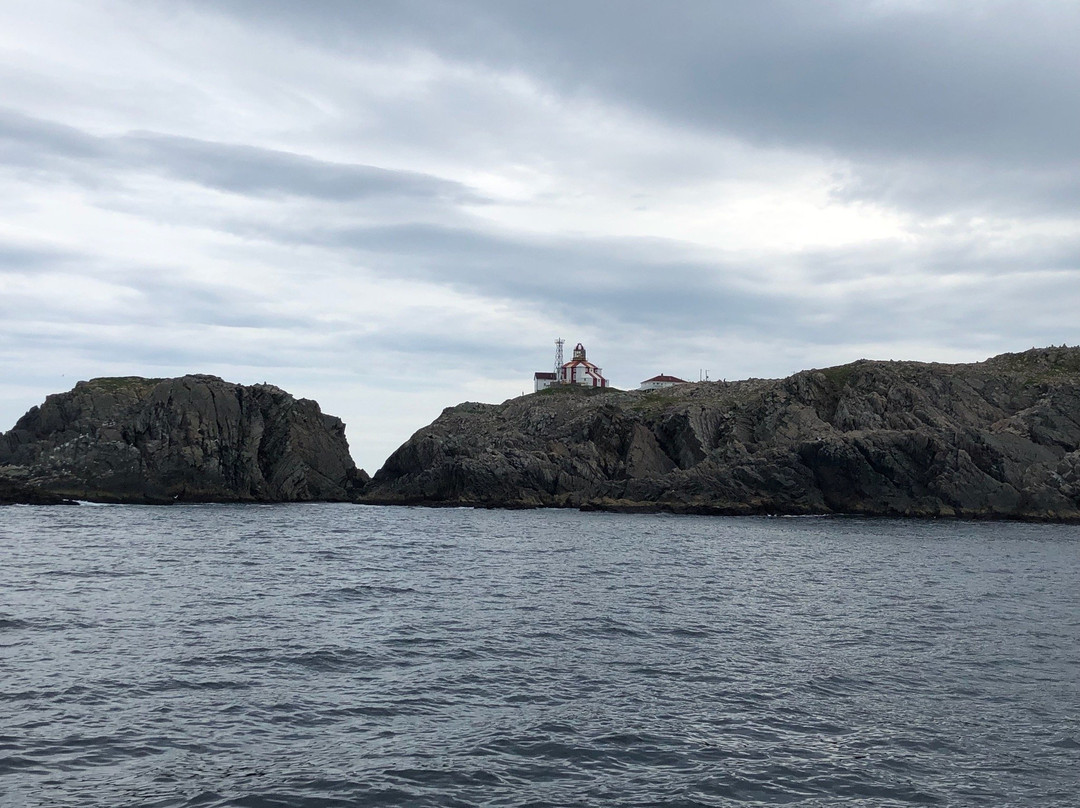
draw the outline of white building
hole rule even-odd
[[[575,347],[570,361],[557,365],[557,369],[552,372],[534,372],[534,386],[536,393],[553,385],[573,384],[583,386],[604,388],[608,387],[608,380],[602,375],[602,369],[587,360],[586,350],[582,344],[578,343]],[[562,358],[561,340],[557,340],[557,357]]]
[[[653,390],[667,388],[680,384],[685,384],[689,382],[676,377],[663,374],[660,374],[644,381],[640,382],[639,390]]]
[[[557,378],[555,372],[534,372],[534,379],[535,391],[538,392],[555,384]]]

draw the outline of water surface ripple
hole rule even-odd
[[[1075,806],[1080,795],[1080,527],[839,519],[765,519],[288,505],[0,509],[0,806],[628,806],[801,805]]]

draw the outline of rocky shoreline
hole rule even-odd
[[[1073,521],[1080,519],[1080,348],[1048,348],[1001,356],[969,365],[862,361],[839,367],[800,372],[786,379],[696,383],[650,392],[595,391],[567,386],[493,405],[467,403],[449,409],[396,450],[360,496],[365,503],[494,507],[562,507],[619,511],[664,511],[678,513],[940,517]]]
[[[352,463],[341,421],[271,385],[240,386],[203,374],[170,379],[115,378],[86,381],[32,409],[0,440],[0,503],[54,504],[75,499],[124,503],[341,501],[377,505],[501,508],[572,508],[597,511],[727,515],[836,515],[1080,522],[1080,348],[1061,347],[1006,354],[973,364],[861,361],[842,366],[801,372],[785,379],[693,383],[651,392],[559,387],[492,405],[469,402],[450,408],[398,448],[372,479]]]
[[[73,501],[32,486],[21,483],[17,481],[0,476],[0,506],[11,505],[50,505],[75,504]]]

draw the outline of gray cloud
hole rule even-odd
[[[723,263],[707,263],[681,256],[685,246],[656,240],[618,240],[526,237],[488,232],[476,227],[457,227],[415,223],[391,226],[274,228],[243,229],[243,235],[352,252],[363,265],[385,277],[421,280],[497,299],[508,299],[570,319],[587,319],[598,324],[631,323],[654,326],[704,326],[722,320],[732,325],[766,325],[774,318],[784,319],[796,300],[781,290],[752,292],[729,283]]]
[[[77,260],[77,256],[71,253],[46,247],[28,247],[0,242],[0,276],[10,273],[18,273],[25,274],[48,271],[71,260]]]
[[[479,201],[478,197],[461,184],[416,172],[385,169],[371,166],[329,163],[306,156],[248,146],[206,142],[193,139],[139,133],[120,139],[118,150],[130,147],[131,162],[139,168],[154,168],[175,178],[217,189],[247,195],[282,194],[310,197],[330,201],[346,201],[389,197],[438,198],[454,201]]]
[[[753,3],[696,0],[664,5],[642,0],[620,3],[618,10],[605,3],[555,2],[502,3],[497,0],[420,1],[393,3],[324,2],[320,15],[282,0],[234,0],[221,5],[249,23],[282,26],[321,45],[353,51],[363,44],[384,51],[394,44],[422,45],[451,58],[540,75],[567,93],[586,92],[616,97],[664,118],[732,132],[767,143],[806,145],[872,154],[949,154],[966,158],[974,153],[1026,163],[1073,157],[1080,118],[1080,55],[1074,45],[1080,33],[1080,9],[1069,4],[1043,1],[913,6],[843,2],[824,6],[792,0],[763,0]]]
[[[10,246],[0,242],[0,281],[26,275],[34,280],[32,292],[0,294],[0,313],[11,339],[30,339],[41,324],[97,326],[140,327],[149,329],[200,326],[306,332],[319,328],[314,317],[282,312],[277,300],[249,288],[241,294],[223,287],[219,283],[175,275],[165,267],[148,264],[113,266],[103,272],[96,257],[69,252]],[[95,301],[87,301],[84,295],[72,295],[66,292],[73,278],[93,278],[97,281]]]
[[[105,140],[90,135],[74,127],[32,117],[13,110],[0,108],[0,154],[5,164],[29,167],[42,167],[59,158],[73,160],[107,160],[110,151]]]
[[[636,251],[633,240],[527,240],[463,229],[414,225],[263,233],[267,237],[356,252],[365,265],[386,276],[436,282],[489,297],[517,300],[558,318],[614,333],[738,333],[747,338],[824,345],[856,344],[868,340],[901,342],[916,338],[972,347],[992,343],[987,331],[1015,333],[1025,342],[1050,342],[1071,326],[1071,315],[1048,316],[1046,300],[1080,302],[1080,241],[1054,242],[1016,252],[986,247],[974,239],[910,247],[888,242],[840,249],[809,251],[787,259],[803,283],[796,288],[762,283],[752,289],[732,278],[768,274],[771,259],[746,256],[709,262],[681,255],[682,245],[644,241]],[[892,279],[867,288],[860,279]]]
[[[221,6],[249,24],[274,26],[321,46],[351,53],[364,48],[377,53],[420,46],[451,60],[532,76],[568,97],[594,97],[674,126],[692,127],[700,132],[850,160],[856,173],[839,198],[862,199],[927,212],[954,204],[971,211],[1031,215],[1073,206],[1080,195],[1080,48],[1080,6],[1050,1],[928,4],[843,2],[824,5],[791,0],[763,0],[751,3],[698,0],[669,4],[632,0],[614,9],[606,3],[413,0],[399,3],[326,2],[317,15],[284,0],[232,0]]]
[[[482,201],[478,195],[459,183],[416,172],[386,169],[367,165],[333,163],[298,154],[244,145],[209,142],[195,139],[151,133],[135,133],[114,137],[96,137],[73,127],[0,109],[0,157],[6,165],[59,172],[77,181],[96,185],[110,181],[106,171],[126,171],[156,174],[218,190],[249,196],[290,195],[335,202],[394,198],[433,199],[454,203]]]
[[[845,202],[870,201],[926,216],[993,216],[1031,219],[1057,215],[1072,216],[1080,207],[1080,160],[1063,160],[1057,165],[1019,168],[1006,166],[992,167],[970,161],[958,160],[954,162],[905,160],[892,163],[860,163],[856,173],[834,189],[834,199]]]

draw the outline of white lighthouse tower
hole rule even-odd
[[[534,372],[534,389],[538,392],[553,385],[574,385],[604,388],[608,387],[608,380],[604,377],[600,368],[588,360],[585,348],[582,343],[577,343],[573,351],[571,361],[564,362],[563,346],[565,341],[560,338],[555,341],[556,347],[555,372]]]

